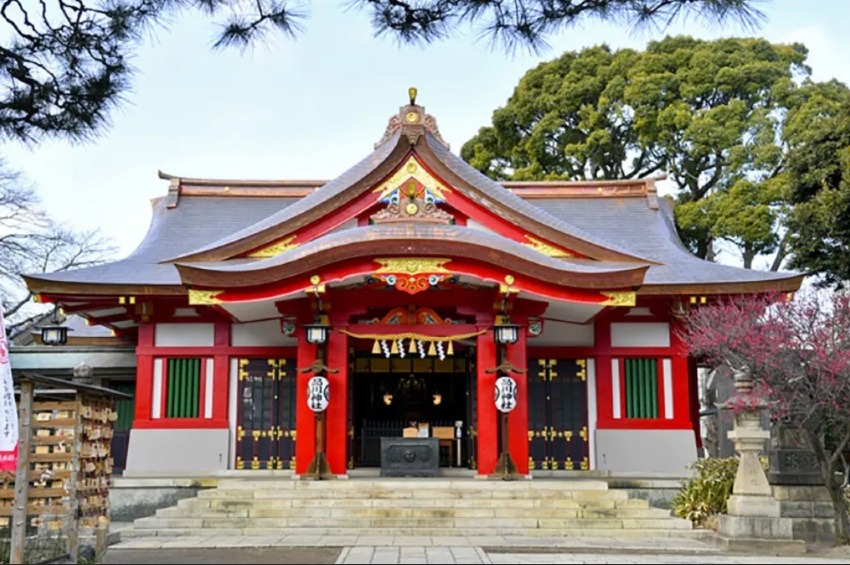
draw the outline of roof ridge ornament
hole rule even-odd
[[[440,143],[449,150],[449,145],[442,137],[439,131],[436,120],[432,115],[426,113],[424,107],[416,104],[416,97],[419,91],[414,87],[408,88],[409,104],[401,107],[398,114],[391,117],[382,138],[375,145],[375,149],[384,143],[400,130],[402,135],[406,136],[411,146],[415,145],[424,133],[429,133]]]

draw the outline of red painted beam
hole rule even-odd
[[[416,333],[429,336],[438,337],[445,337],[462,334],[473,334],[481,330],[479,326],[471,324],[435,324],[431,325],[425,324],[406,325],[386,324],[351,324],[345,330],[353,334],[389,335],[403,333]]]
[[[378,267],[372,259],[363,259],[344,261],[318,268],[314,271],[266,285],[254,287],[236,287],[228,288],[216,295],[216,299],[222,302],[243,302],[270,299],[280,299],[293,294],[309,291],[313,286],[309,280],[312,275],[319,275],[323,283],[338,282],[352,277],[371,276]],[[481,280],[486,283],[503,283],[506,275],[514,275],[515,281],[512,287],[517,290],[523,290],[542,297],[557,300],[588,304],[602,304],[610,298],[598,290],[571,287],[568,280],[564,279],[562,284],[554,284],[540,281],[516,271],[478,261],[463,259],[453,259],[447,266],[454,275],[464,275]],[[621,291],[630,289],[608,289],[612,291]],[[419,294],[431,295],[429,290]]]
[[[188,346],[166,347],[155,347],[151,345],[139,345],[136,350],[138,355],[150,355],[158,357],[209,357],[215,355],[223,355],[229,357],[245,358],[250,357],[293,357],[296,351],[296,347],[262,346],[222,346],[204,347]]]

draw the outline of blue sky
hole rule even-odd
[[[810,50],[809,61],[815,80],[838,79],[850,84],[850,66],[844,61],[850,47],[846,26],[850,19],[850,2],[839,0],[777,0],[758,4],[769,19],[754,33],[732,26],[723,28],[703,22],[675,25],[663,31],[633,31],[613,24],[587,23],[550,38],[551,48],[536,56],[520,52],[510,56],[477,39],[475,30],[426,47],[398,46],[390,37],[374,38],[367,13],[345,10],[339,0],[314,0],[305,31],[295,40],[282,38],[248,52],[211,50],[216,27],[193,11],[154,31],[133,60],[138,72],[122,107],[112,114],[112,126],[94,141],[74,145],[64,141],[49,141],[32,148],[8,143],[3,149],[9,165],[21,171],[35,184],[49,214],[77,228],[99,228],[114,241],[123,256],[142,240],[150,219],[150,199],[167,192],[167,182],[157,179],[157,170],[188,177],[280,179],[330,179],[367,154],[383,132],[387,120],[406,100],[409,85],[419,88],[418,102],[437,118],[442,134],[455,151],[489,120],[494,109],[503,105],[526,70],[565,51],[605,42],[613,47],[642,48],[649,41],[665,34],[686,33],[701,37],[760,35],[776,42],[803,42]]]

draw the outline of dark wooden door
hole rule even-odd
[[[294,469],[295,445],[295,397],[296,383],[295,360],[283,359],[252,358],[240,360],[237,393],[237,427],[235,469]]]
[[[587,419],[587,377],[585,360],[550,359],[533,359],[529,361],[528,383],[529,411],[529,468],[547,470],[589,470],[589,449]]]
[[[134,417],[135,403],[135,381],[111,381],[108,386],[113,389],[134,396],[128,399],[120,399],[115,402],[117,417],[114,425],[113,436],[111,442],[111,451],[113,459],[113,473],[123,473],[126,465],[130,433]]]
[[[462,431],[466,438],[466,456],[468,468],[475,470],[478,468],[477,455],[477,445],[478,435],[477,431],[478,417],[477,394],[478,390],[477,379],[477,369],[471,353],[468,357],[467,384],[466,392],[467,400],[467,417],[466,421],[467,429]]]

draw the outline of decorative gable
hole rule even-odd
[[[381,191],[379,201],[387,207],[370,217],[374,224],[407,221],[416,221],[447,224],[454,222],[454,217],[437,206],[445,203],[444,192],[451,191],[439,183],[411,156],[406,163],[390,179],[383,187],[376,188],[373,192]]]

